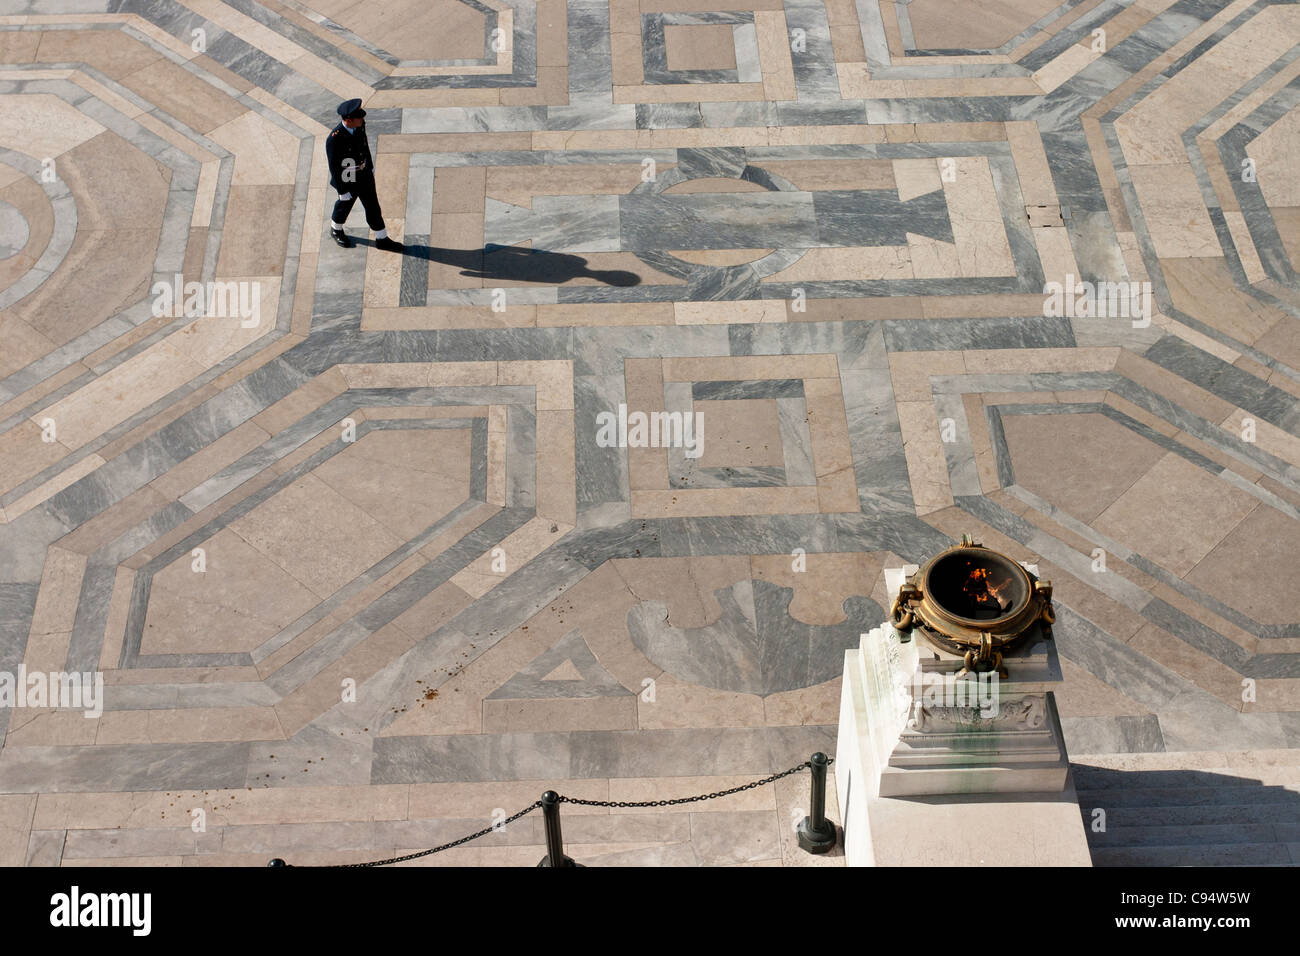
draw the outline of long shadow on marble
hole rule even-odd
[[[580,256],[526,248],[488,244],[480,249],[453,249],[408,243],[402,250],[406,256],[459,267],[462,275],[477,278],[557,284],[562,284],[577,278],[592,278],[611,286],[627,287],[640,284],[642,278],[633,272],[620,270],[589,270],[588,261]]]

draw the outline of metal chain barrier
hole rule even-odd
[[[586,806],[616,808],[653,808],[680,805],[720,798],[764,786],[813,766],[812,761],[805,761],[789,769],[749,783],[725,790],[687,797],[664,800],[640,801],[602,801],[563,796],[558,796],[558,802]],[[455,841],[423,851],[387,859],[359,863],[339,864],[327,864],[323,868],[366,868],[384,866],[421,858],[460,846],[504,828],[511,823],[542,807],[542,801],[538,800],[511,816],[500,822]],[[272,866],[285,866],[284,861],[278,859],[270,861]],[[832,758],[825,758],[825,767],[834,762]]]
[[[539,800],[501,822],[455,841],[427,850],[398,857],[375,861],[345,864],[328,864],[324,868],[365,868],[383,866],[407,861],[427,856],[463,845],[497,830],[503,829],[509,824],[541,807],[541,801]]]
[[[648,808],[678,805],[719,798],[763,786],[811,767],[811,761],[806,761],[798,765],[780,773],[740,786],[725,790],[696,796],[666,800],[632,802],[620,801],[600,801],[561,796],[559,801],[578,805],[617,808]],[[834,759],[828,758],[828,764]]]

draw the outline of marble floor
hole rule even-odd
[[[102,674],[99,717],[42,698],[0,710],[0,865],[249,865],[362,861],[458,839],[554,789],[575,797],[634,802],[716,791],[785,769],[835,745],[842,652],[890,606],[882,569],[922,561],[966,533],[1039,567],[1054,584],[1065,684],[1057,703],[1089,807],[1132,780],[1113,834],[1093,844],[1096,862],[1149,862],[1141,847],[1214,846],[1190,862],[1300,863],[1300,3],[1263,0],[357,0],[0,0],[0,675]],[[790,824],[806,811],[806,775],[717,801],[659,810],[566,807],[568,852],[590,865],[841,865],[798,850]],[[324,148],[340,100],[363,98],[380,200],[403,255],[377,250],[357,209],[347,250],[326,234],[333,201]],[[419,864],[533,865],[544,851],[538,815]],[[700,428],[662,445],[608,439],[621,409]],[[1271,793],[1264,813],[1214,789],[1222,778]],[[1201,832],[1207,804],[1228,804],[1244,821]]]

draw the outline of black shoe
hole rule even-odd
[[[354,244],[348,235],[342,230],[330,229],[331,233],[336,243],[344,248],[352,248]]]
[[[395,252],[403,251],[405,245],[390,238],[386,237],[375,241],[375,247],[381,250]]]

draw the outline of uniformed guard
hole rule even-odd
[[[336,242],[347,249],[354,245],[344,230],[344,224],[355,202],[359,198],[365,211],[367,224],[374,233],[376,248],[389,251],[401,251],[404,246],[388,237],[375,187],[374,163],[368,143],[364,123],[365,112],[360,99],[350,99],[336,108],[341,120],[325,140],[331,187],[339,194],[332,214],[331,233]]]

